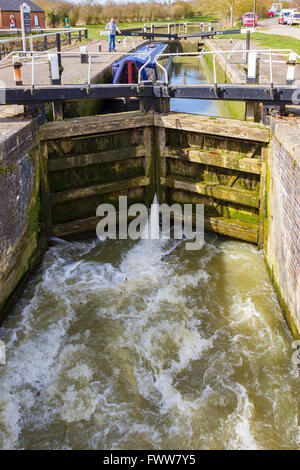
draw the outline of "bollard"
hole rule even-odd
[[[14,75],[14,79],[17,86],[21,86],[23,85],[22,78],[22,68],[23,64],[21,63],[20,58],[19,56],[15,56],[13,57]]]
[[[102,52],[102,45],[100,44],[98,44],[98,52]]]
[[[61,83],[60,72],[59,63],[59,59],[58,54],[48,54],[49,67],[50,71],[50,75],[51,83],[54,85],[60,85]]]
[[[205,29],[204,23],[201,23],[200,26],[201,32],[204,32],[204,27]]]
[[[248,54],[248,62],[247,83],[250,84],[257,84],[259,80],[258,81],[259,73],[259,58],[257,52],[251,51]]]
[[[287,62],[288,67],[287,70],[286,84],[291,85],[294,83],[295,79],[295,68],[297,61],[297,55],[293,52],[289,54],[289,59]]]
[[[188,26],[187,23],[184,23],[184,34],[187,34],[188,30]]]
[[[81,46],[80,49],[81,60],[81,64],[87,64],[88,62],[88,47],[86,46]]]
[[[259,56],[257,52],[251,51],[248,54],[248,59],[247,82],[249,84],[259,84]],[[259,112],[260,114],[259,107],[260,109],[259,103],[253,102],[246,102],[245,116],[245,120],[254,122],[258,122],[260,119]]]

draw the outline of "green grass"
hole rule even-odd
[[[251,40],[254,40],[258,45],[266,48],[275,49],[291,49],[300,55],[300,41],[294,38],[286,36],[273,35],[261,33],[252,33],[251,36]],[[236,39],[245,39],[247,35],[243,34],[240,35],[236,34],[234,35],[219,36],[218,39],[227,39],[231,38]]]
[[[160,24],[188,22],[196,22],[200,21],[207,22],[213,21],[216,19],[214,16],[204,15],[199,16],[195,16],[190,18],[171,20],[154,21],[132,22],[117,22],[119,29],[139,28],[143,27],[145,23],[149,24],[151,23],[156,24]],[[84,27],[88,28],[89,32],[89,39],[93,40],[94,39],[99,39],[100,37],[99,31],[105,29],[106,23],[104,24],[90,25],[84,25],[79,27]],[[103,36],[102,39],[105,39],[105,36]]]

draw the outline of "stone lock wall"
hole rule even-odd
[[[45,245],[45,238],[43,234],[43,222],[41,188],[41,168],[37,143],[38,124],[36,120],[30,121],[13,119],[12,121],[1,122],[0,131],[0,323],[3,318],[8,307],[32,269],[39,259]]]

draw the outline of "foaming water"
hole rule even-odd
[[[245,243],[223,240],[207,234],[204,248],[199,252],[185,252],[184,243],[171,241],[92,241],[71,243],[55,240],[46,255],[43,264],[0,332],[0,337],[7,345],[7,366],[0,366],[0,446],[5,449],[209,449],[298,449],[300,445],[298,383],[297,371],[292,364],[292,340],[283,319],[261,255],[254,247]]]

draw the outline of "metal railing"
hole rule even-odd
[[[271,88],[273,88],[274,77],[273,70],[274,64],[284,64],[289,68],[295,68],[295,64],[300,64],[300,55],[289,49],[276,49],[272,50],[244,50],[248,55],[248,70],[247,83],[260,84],[255,75],[256,71],[255,64],[258,59],[262,63],[267,63],[269,67],[269,83]],[[76,57],[80,58],[83,54],[78,52],[66,51],[61,51],[46,55],[46,52],[32,51],[26,56],[23,50],[10,52],[10,54],[0,61],[0,65],[9,60],[20,62],[24,65],[31,67],[31,83],[23,86],[30,86],[32,90],[38,86],[44,86],[44,84],[39,84],[36,79],[37,65],[50,64],[50,55],[57,63],[57,69],[59,72],[59,81],[61,84],[61,75],[60,66],[64,57],[72,58]],[[167,66],[160,63],[161,60],[169,58],[168,64],[171,59],[185,57],[193,57],[198,60],[206,56],[210,56],[212,60],[213,85],[216,92],[218,88],[217,57],[221,54],[228,55],[232,54],[232,51],[200,51],[202,52],[179,53],[166,53],[158,54],[154,60],[158,68],[162,73],[162,81],[165,85],[169,85],[169,76]],[[98,59],[97,63],[101,63],[101,58],[106,57],[103,62],[107,63],[107,56],[115,56],[119,59],[126,56],[127,52],[115,52],[109,53],[104,51],[100,52],[86,52],[84,54],[87,58],[87,81],[80,84],[84,87],[91,88],[92,80],[92,69],[93,59]],[[143,72],[151,60],[151,56],[146,53],[141,53],[135,52],[135,55],[142,57],[145,62],[138,72],[138,85],[142,85],[142,78]],[[75,86],[74,83],[64,83],[64,86]],[[253,77],[253,81],[249,80]],[[192,82],[189,86],[193,86]],[[241,83],[236,84],[241,86]]]
[[[55,47],[59,50],[60,46],[65,42],[68,44],[72,44],[73,39],[77,42],[82,42],[83,39],[88,39],[88,32],[87,28],[71,28],[69,29],[56,29],[51,32],[31,35],[26,37],[26,41],[29,47],[29,51],[38,50],[42,50],[46,51],[51,48]],[[12,52],[9,47],[6,48],[7,45],[12,44],[12,48],[15,49],[15,44],[19,42],[22,43],[22,37],[15,37],[11,38],[5,39],[0,39],[0,61],[5,56]],[[48,40],[52,37],[56,38],[52,41]],[[44,39],[40,42],[36,42],[40,38]]]
[[[23,50],[12,52],[0,61],[0,65],[12,58],[13,61],[15,56],[23,65],[31,66],[31,82],[29,86],[33,89],[39,85],[36,81],[36,66],[49,64],[49,56],[47,52],[32,51],[26,55]],[[108,52],[102,51],[100,52],[87,52],[84,54],[88,56],[87,69],[87,81],[88,82],[81,84],[90,88],[92,81],[92,68],[93,58],[100,58],[106,56],[117,56],[119,60],[129,52]],[[142,70],[148,65],[151,60],[150,54],[134,52],[135,55],[145,59],[145,63],[143,67],[139,69],[138,76],[138,82],[141,83],[142,74]],[[61,60],[64,56],[69,58],[78,56],[79,60],[82,54],[79,52],[65,51],[61,51],[50,54],[52,56],[57,56]],[[66,84],[65,85],[71,86],[75,84]],[[107,59],[102,62],[106,63]]]
[[[233,63],[231,64],[238,63],[245,63],[247,62],[246,45],[244,41],[238,41],[234,46],[231,52],[228,56],[226,60],[227,63]],[[242,60],[236,60],[238,61],[232,60],[232,59],[235,54],[241,53],[242,51]]]
[[[248,73],[249,71],[249,62],[258,59],[260,63],[269,63],[270,82],[271,86],[273,83],[273,64],[284,64],[288,66],[293,66],[300,63],[300,55],[289,49],[279,49],[257,50],[248,50],[244,49],[243,53],[248,55]],[[217,75],[216,57],[220,55],[228,55],[232,54],[232,50],[220,50],[216,51],[206,51],[186,53],[163,53],[156,56],[154,60],[156,64],[163,72],[163,80],[167,85],[169,81],[167,69],[158,61],[168,57],[177,57],[192,56],[199,58],[206,56],[212,56],[213,66],[214,85],[218,85]],[[287,60],[273,60],[278,57],[281,58],[287,57]],[[262,56],[268,56],[267,60],[263,60]]]

